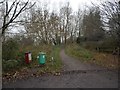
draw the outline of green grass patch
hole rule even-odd
[[[26,51],[31,51],[32,53],[32,62],[29,66],[28,64],[27,67],[32,68],[36,67],[36,65],[39,65],[39,61],[38,61],[37,57],[39,54],[39,52],[43,52],[46,53],[46,61],[45,66],[39,68],[39,69],[38,73],[49,72],[59,72],[61,70],[62,64],[59,54],[60,52],[60,47],[58,46],[47,45],[43,45],[43,46],[32,47],[30,46],[26,48]],[[53,61],[52,59],[53,56]]]
[[[91,59],[93,56],[91,52],[84,48],[83,48],[76,44],[72,44],[67,46],[66,45],[65,51],[67,54],[71,56],[79,59],[83,61],[86,61],[91,60]]]
[[[17,58],[17,60],[9,60],[7,61],[3,60],[3,75],[7,75],[4,73],[13,73],[17,71],[19,72],[20,71],[24,68],[27,68],[27,70],[36,69],[38,74],[42,73],[53,72],[59,72],[61,70],[62,64],[59,54],[60,50],[60,47],[58,46],[46,45],[43,45],[39,46],[28,46],[21,49]],[[39,52],[43,52],[46,53],[46,62],[44,66],[40,67],[38,67],[39,63],[38,59],[37,58],[38,54],[39,56]],[[32,54],[32,62],[30,64],[26,64],[25,61],[25,52],[29,52],[29,50]],[[53,56],[53,61],[52,59]]]
[[[39,73],[44,72],[55,72],[53,73],[58,72],[61,70],[62,64],[61,59],[59,54],[60,52],[60,47],[59,46],[55,46],[51,48],[51,50],[52,48],[51,53],[48,54],[47,57],[46,63],[44,67],[41,67],[43,68],[39,70]],[[52,59],[52,57],[53,57],[53,58]]]
[[[100,66],[105,67],[109,69],[118,69],[118,56],[115,56],[111,54],[106,53],[102,53],[95,51],[90,51],[84,48],[79,45],[75,44],[70,44],[72,45],[67,45],[65,49],[66,54],[67,54],[72,57],[76,58],[84,62],[94,63],[95,64]]]

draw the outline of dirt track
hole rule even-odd
[[[64,50],[65,49],[61,50],[60,54],[62,62],[64,63],[63,70],[68,71],[70,71],[73,70],[71,71],[76,70],[106,70],[106,69],[93,64],[89,64],[80,62],[80,60],[78,60],[66,55]]]
[[[82,63],[78,60],[75,59],[68,56],[64,53],[64,50],[61,50],[60,54],[63,64],[64,62],[63,71],[60,76],[47,75],[38,77],[30,77],[27,79],[23,79],[15,81],[17,82],[5,84],[4,83],[3,88],[117,88],[118,86],[118,76],[117,72],[110,71],[106,69],[99,67],[95,65],[88,64]]]

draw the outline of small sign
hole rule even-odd
[[[29,60],[32,60],[31,53],[28,54]]]
[[[43,58],[45,58],[45,55],[43,55]]]

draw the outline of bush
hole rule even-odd
[[[91,59],[93,56],[91,52],[86,49],[81,47],[80,45],[76,44],[72,44],[72,46],[70,45],[69,44],[66,48],[66,52],[67,54],[76,58],[79,58],[83,60],[91,60]],[[71,49],[71,47],[72,47],[72,48]]]
[[[115,48],[119,47],[117,45],[117,41],[112,37],[107,37],[105,38],[103,39],[105,40],[97,41],[86,41],[81,44],[84,48],[91,50],[97,50],[101,52],[112,53],[115,49]]]
[[[91,50],[95,50],[97,46],[98,47],[100,43],[101,42],[91,41],[85,41],[87,42],[83,42],[81,45],[85,48]]]
[[[76,43],[80,44],[81,43],[86,41],[86,37],[80,36],[82,37],[77,37]]]
[[[11,60],[5,61],[4,59],[2,63],[3,69],[3,71],[8,71],[9,70],[18,68],[19,64],[20,63],[16,60]]]
[[[16,40],[10,39],[6,41],[5,41],[2,46],[2,59],[7,60],[12,60],[16,58],[18,52],[19,46],[18,42]]]
[[[20,52],[19,51],[16,57],[16,59],[19,63],[20,66],[21,64],[21,66],[25,65],[25,52],[23,51]]]

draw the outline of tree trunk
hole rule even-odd
[[[66,32],[65,33],[65,38],[64,36],[65,40],[65,45],[67,43],[67,39]]]
[[[1,86],[2,84],[2,34],[0,37],[0,87],[3,87]]]
[[[73,35],[71,31],[71,37],[70,35],[71,40],[70,40],[73,44]]]

